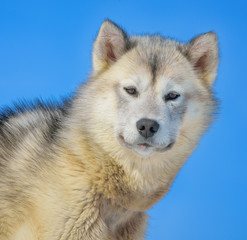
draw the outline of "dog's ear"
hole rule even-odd
[[[218,61],[219,61],[218,54],[218,46],[217,37],[215,33],[213,32],[208,32],[208,33],[200,35],[193,39],[188,43],[187,56],[188,54],[189,59],[200,78],[207,82],[207,83],[210,87],[214,82],[217,73]]]
[[[99,31],[98,35],[94,43],[93,50],[93,68],[94,72],[98,72],[103,70],[108,67],[119,59],[124,53],[127,49],[129,41],[128,38],[127,34],[119,27],[115,24],[109,20],[105,20],[102,24]]]

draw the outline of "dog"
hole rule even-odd
[[[197,145],[200,138],[214,118],[216,102],[212,89],[217,72],[218,60],[218,46],[216,33],[210,32],[197,36],[187,43],[181,43],[159,35],[129,36],[118,25],[106,19],[102,24],[93,46],[92,61],[93,69],[89,80],[80,86],[75,94],[59,103],[46,103],[39,101],[18,105],[1,111],[0,120],[0,240],[139,240],[144,238],[147,224],[147,211],[167,193],[172,182],[181,167]]]

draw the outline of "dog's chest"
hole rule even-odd
[[[105,203],[102,210],[102,216],[105,222],[108,227],[113,233],[117,230],[118,226],[123,225],[129,221],[136,213],[136,212],[129,210],[119,206],[114,206],[108,203]]]

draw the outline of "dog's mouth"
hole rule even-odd
[[[153,147],[151,145],[146,143],[141,143],[143,144],[138,144],[139,147],[140,145],[140,150],[144,150],[143,151],[150,147]]]
[[[150,144],[152,143],[142,142],[144,143],[131,144],[125,141],[124,137],[121,135],[119,135],[118,138],[118,140],[121,146],[125,147],[129,149],[131,149],[138,152],[139,153],[145,153],[150,151],[155,152],[159,152],[161,153],[171,149],[173,146],[175,142],[171,142],[168,144],[164,146],[157,146]]]

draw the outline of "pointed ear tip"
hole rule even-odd
[[[111,31],[118,32],[123,29],[120,27],[115,23],[109,19],[105,19],[101,25],[100,27],[100,31],[107,31],[105,32]]]
[[[214,31],[209,31],[207,34],[217,39],[217,33]]]
[[[216,32],[212,31],[210,31],[202,35],[205,36],[216,42],[218,42],[218,38]]]
[[[108,18],[104,19],[102,23],[109,23],[113,22],[109,19]]]
[[[200,43],[198,42],[210,43],[214,45],[218,45],[218,39],[217,34],[213,31],[209,31],[211,32],[207,32],[199,35],[194,38],[190,41],[190,44],[194,45],[195,44]]]
[[[216,35],[216,32],[212,30],[207,32],[204,34],[215,35]]]
[[[107,18],[102,22],[102,26],[105,25],[111,25],[112,27],[112,25],[116,26],[116,24],[111,20]]]

